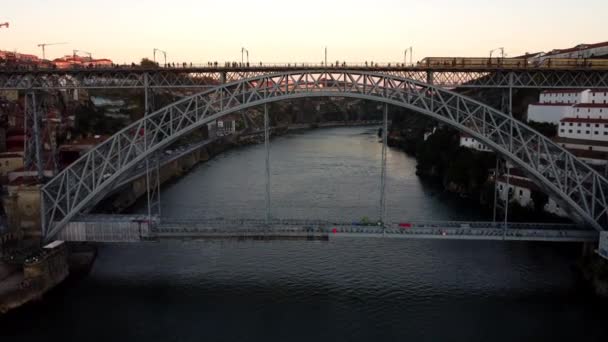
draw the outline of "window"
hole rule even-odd
[[[499,188],[502,192],[503,189],[503,185],[500,185]]]
[[[579,130],[577,130],[577,134],[580,134],[582,132]]]
[[[590,127],[590,124],[586,124],[586,127]]]
[[[599,132],[597,131],[594,132],[595,135],[599,135]]]
[[[570,130],[569,129],[568,133],[572,133],[574,131]]]
[[[599,127],[599,124],[596,124],[595,127]]]
[[[563,133],[566,131],[563,129],[561,129],[560,132]]]
[[[578,123],[577,126],[580,127],[581,125],[581,123]]]
[[[519,193],[520,196],[523,196],[523,190],[520,190]]]
[[[561,126],[564,126],[566,124],[563,122],[561,122]]]
[[[573,123],[569,123],[569,126],[573,126]]]
[[[585,131],[586,133],[584,134],[590,134],[590,131]]]

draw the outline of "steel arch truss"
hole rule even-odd
[[[42,210],[43,234],[49,239],[55,236],[72,217],[92,206],[105,196],[128,170],[180,137],[203,125],[229,113],[270,102],[307,97],[349,97],[377,101],[407,108],[428,115],[472,136],[519,166],[540,185],[569,209],[573,217],[598,230],[605,229],[608,216],[607,207],[608,181],[566,150],[524,124],[488,106],[457,93],[409,79],[378,73],[353,71],[331,72],[317,70],[267,75],[226,84],[184,99],[157,111],[133,123],[90,151],[42,187]]]

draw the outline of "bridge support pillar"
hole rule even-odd
[[[426,83],[430,85],[433,85],[434,83],[434,75],[433,71],[427,71],[427,78]]]
[[[26,170],[36,172],[38,179],[42,179],[44,170],[42,144],[42,131],[41,124],[42,120],[41,115],[41,102],[34,91],[28,91],[25,95],[25,123],[24,121],[25,146],[24,165]]]
[[[144,109],[145,111],[144,116],[145,116],[149,115],[153,110],[154,112],[154,95],[153,91],[150,86],[150,82],[149,75],[150,74],[146,73],[144,75]]]
[[[160,154],[156,154],[155,158],[156,160],[156,165],[151,168],[149,159],[146,160],[146,187],[148,218],[151,222],[154,217],[161,217],[161,208],[160,189],[161,185],[160,176]]]
[[[264,127],[265,149],[265,207],[266,211],[265,216],[267,226],[270,222],[270,210],[271,212],[270,204],[270,160],[269,141],[270,137],[269,126],[268,104],[264,104]]]
[[[382,135],[382,145],[381,168],[381,181],[380,188],[381,186],[380,197],[380,218],[382,223],[385,228],[387,220],[386,213],[386,173],[387,151],[388,122],[388,104],[384,104],[383,118]]]

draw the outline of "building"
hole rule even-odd
[[[53,60],[52,63],[56,68],[61,69],[65,69],[75,67],[89,67],[94,68],[111,67],[113,64],[112,60],[104,58],[102,59],[94,59],[91,57],[84,57],[76,55],[66,55],[66,56]]]
[[[210,132],[216,132],[215,134],[218,136],[223,136],[235,134],[237,130],[236,124],[238,119],[238,115],[230,114],[222,117],[213,122],[207,124],[208,130]]]
[[[602,43],[588,44],[583,43],[573,47],[562,49],[555,49],[539,57],[540,62],[548,58],[592,58],[603,57],[608,56],[608,42],[600,42]]]
[[[0,153],[0,176],[5,184],[4,180],[7,180],[8,174],[13,171],[23,168],[24,164],[23,155],[19,153],[8,152],[4,153]]]
[[[529,179],[525,174],[518,169],[510,168],[509,171],[509,176],[501,176],[496,180],[496,184],[498,192],[498,198],[504,202],[508,197],[510,203],[514,202],[523,207],[534,207],[534,201],[531,194],[535,191],[541,191],[536,184]],[[545,205],[543,209],[546,212],[553,214],[557,216],[566,218],[568,215],[553,198],[549,197],[548,201]]]
[[[472,149],[483,152],[491,152],[492,150],[469,135],[461,132],[460,137],[460,146]]]
[[[533,206],[532,193],[533,190],[538,190],[538,187],[526,177],[514,175],[507,176],[499,176],[496,183],[498,190],[498,198],[503,201],[506,201],[508,197],[510,202],[515,202],[524,207]]]
[[[558,124],[561,119],[567,117],[572,117],[589,115],[599,117],[603,114],[606,118],[608,115],[605,105],[608,105],[608,89],[588,89],[584,90],[578,89],[567,89],[565,90],[550,90],[544,91],[540,94],[538,103],[530,104],[528,108],[528,121]]]

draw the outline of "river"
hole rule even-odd
[[[488,341],[607,340],[606,307],[582,292],[572,268],[580,246],[514,242],[338,239],[334,241],[273,241],[269,242],[205,241],[170,241],[125,245],[103,245],[90,275],[64,285],[37,303],[0,320],[1,341],[77,340],[84,341]],[[272,216],[279,218],[305,218],[358,220],[364,217],[375,219],[379,214],[380,152],[376,128],[336,128],[293,133],[271,141],[271,184]],[[257,145],[232,150],[201,165],[180,180],[165,186],[161,196],[164,217],[217,217],[264,218],[264,147]],[[415,159],[391,148],[388,153],[387,217],[398,220],[451,219],[486,219],[470,202],[440,193],[439,189],[423,183],[415,174]]]

